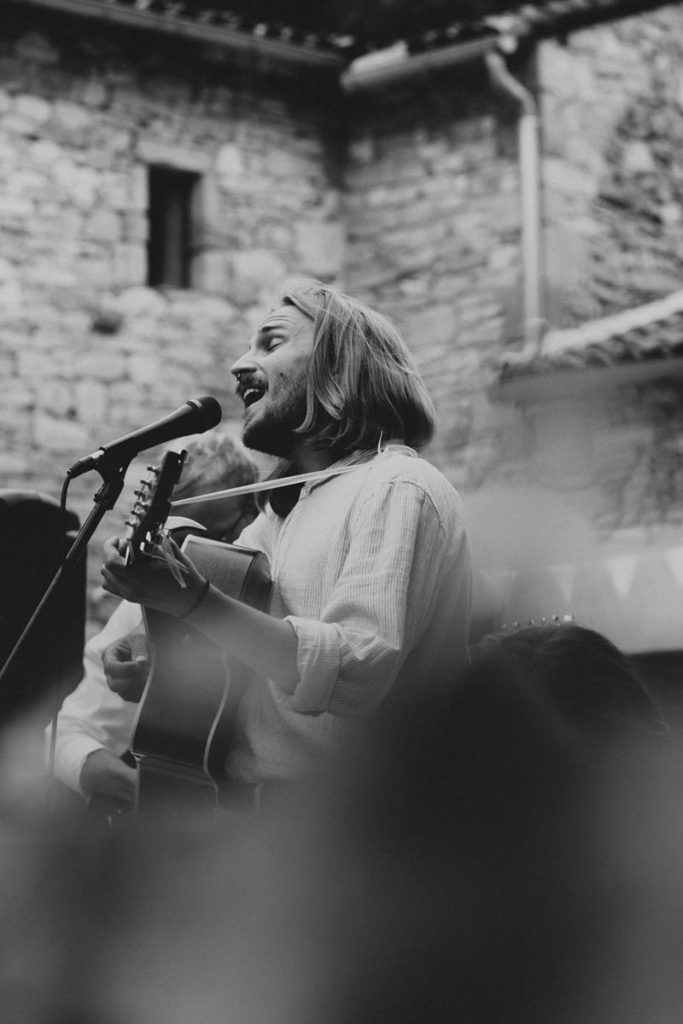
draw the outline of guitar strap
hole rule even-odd
[[[253,493],[268,491],[310,481],[321,481],[339,475],[355,471],[368,464],[367,460],[353,464],[328,468],[324,470],[315,471],[271,480],[264,480],[223,490],[177,500],[172,502],[172,509],[183,507],[196,503]]]

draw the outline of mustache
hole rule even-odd
[[[258,378],[256,374],[244,374],[239,377],[234,390],[235,395],[242,399],[246,391],[252,388],[265,392],[266,388],[266,383]]]

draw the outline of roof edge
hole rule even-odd
[[[171,18],[162,13],[125,6],[115,0],[104,3],[99,0],[21,0],[25,4],[135,29],[160,33],[171,36],[184,38],[243,54],[266,58],[296,66],[339,73],[346,67],[347,62],[342,56],[311,47],[285,41],[272,39],[183,17],[178,14]]]
[[[663,298],[588,322],[577,327],[548,332],[542,342],[540,354],[547,355],[558,354],[567,350],[605,341],[632,330],[648,326],[683,311],[683,288],[669,294]]]
[[[453,66],[458,64],[483,58],[487,53],[499,46],[500,40],[498,33],[492,32],[480,38],[472,39],[413,55],[404,54],[396,47],[396,58],[371,62],[365,57],[357,59],[341,74],[341,85],[347,93],[361,92],[383,87],[410,78]]]

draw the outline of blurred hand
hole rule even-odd
[[[110,689],[127,701],[135,703],[140,701],[149,672],[150,665],[148,653],[147,638],[144,633],[132,633],[112,644],[103,651],[102,659],[106,680]]]
[[[128,766],[108,749],[102,748],[91,753],[85,760],[80,776],[80,783],[83,790],[88,796],[108,797],[132,804],[134,800],[137,774],[136,770]]]
[[[205,582],[192,563],[180,550],[176,543],[169,538],[170,550],[186,585],[181,586],[162,557],[136,561],[127,565],[125,559],[127,543],[124,539],[114,537],[104,543],[102,574],[104,590],[130,601],[180,618],[193,605]]]

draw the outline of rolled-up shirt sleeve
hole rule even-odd
[[[444,548],[444,526],[430,497],[420,485],[406,480],[389,480],[377,487],[355,512],[350,531],[350,542],[339,577],[319,619],[286,616],[297,637],[298,681],[290,692],[281,687],[281,697],[287,709],[308,715],[329,712],[342,715],[363,715],[381,702],[395,680],[406,653],[423,633],[434,603],[433,553]]]

